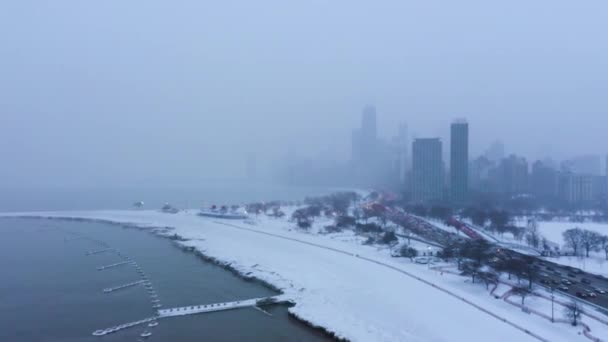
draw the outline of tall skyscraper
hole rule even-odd
[[[442,149],[442,144],[440,138],[426,138],[424,139],[416,139],[413,143],[413,159],[412,182],[412,194],[413,200],[422,202],[431,201],[438,201],[443,199],[443,172]]]
[[[359,184],[368,186],[372,185],[378,181],[379,143],[377,136],[376,114],[376,110],[374,106],[368,105],[363,110],[360,128],[354,130],[352,136],[352,151],[353,173],[354,181]]]
[[[369,105],[364,108],[362,115],[361,128],[353,130],[352,141],[352,159],[357,162],[369,163],[373,160],[376,154],[377,143],[376,110],[374,106]]]
[[[465,120],[461,119],[453,122],[451,126],[450,159],[450,187],[451,201],[455,203],[462,203],[467,200],[469,187],[468,180],[468,165],[469,161],[468,154],[468,124]]]

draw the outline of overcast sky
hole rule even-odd
[[[472,157],[484,150],[494,139],[504,140],[507,150],[534,158],[550,155],[560,158],[589,153],[608,154],[608,2],[604,0],[416,1],[283,1],[126,0],[74,1],[13,0],[0,2],[0,186],[28,185],[147,184],[179,179],[186,183],[205,178],[230,178],[244,175],[246,157],[254,154],[261,163],[281,157],[290,149],[301,156],[323,156],[345,161],[350,155],[350,130],[359,124],[362,107],[369,102],[377,107],[380,135],[387,137],[396,133],[397,123],[406,122],[415,137],[447,136],[451,119],[465,117],[470,121]]]

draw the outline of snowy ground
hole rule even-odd
[[[557,243],[561,245],[563,244],[563,232],[569,229],[574,228],[579,228],[588,230],[595,231],[603,235],[608,235],[608,224],[592,223],[578,223],[558,221],[542,221],[538,223],[538,227],[542,235],[551,241]]]
[[[361,245],[361,238],[349,232],[330,234],[317,234],[322,222],[317,222],[312,232],[303,232],[285,219],[276,219],[261,215],[251,223],[197,217],[195,211],[166,214],[155,211],[90,211],[26,214],[37,216],[92,219],[134,225],[145,228],[173,227],[169,234],[177,234],[189,240],[181,243],[196,248],[206,255],[231,266],[244,275],[256,277],[279,288],[297,304],[289,310],[300,318],[352,341],[585,341],[578,328],[562,324],[554,324],[540,317],[534,317],[509,304],[490,295],[483,284],[473,284],[466,278],[430,269],[428,265],[417,265],[406,259],[391,257],[386,247]],[[595,336],[608,336],[608,328],[603,325],[593,326]],[[19,214],[2,214],[2,216],[14,216]]]
[[[542,236],[553,242],[563,246],[563,232],[569,229],[578,227],[579,228],[594,231],[604,235],[608,235],[608,224],[592,223],[588,222],[584,223],[578,223],[562,221],[542,221],[537,224]],[[589,258],[577,257],[567,257],[563,256],[558,258],[548,258],[546,259],[559,264],[575,267],[582,269],[588,272],[608,276],[608,262],[603,251],[598,252],[592,252]]]

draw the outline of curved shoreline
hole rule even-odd
[[[80,222],[99,223],[122,227],[124,229],[135,229],[143,231],[158,237],[167,239],[171,241],[172,245],[188,253],[192,253],[203,261],[225,269],[244,281],[254,282],[280,294],[285,293],[282,289],[257,277],[247,274],[235,267],[230,263],[205,254],[194,246],[188,246],[183,242],[192,241],[175,233],[171,234],[168,232],[175,231],[174,227],[143,226],[135,223],[128,223],[102,219],[73,217],[50,216],[38,215],[17,215],[13,216],[0,216],[0,218],[27,219]],[[290,309],[298,303],[292,303],[288,308],[287,312],[289,317],[325,336],[339,342],[348,342],[349,340],[337,335],[326,327],[316,325],[309,321],[300,317]]]

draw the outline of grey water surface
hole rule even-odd
[[[123,261],[114,251],[86,256],[87,251],[105,249],[93,240],[101,241],[136,261],[149,278],[164,308],[222,302],[272,295],[277,293],[257,282],[244,280],[223,268],[205,261],[193,254],[176,247],[170,240],[136,229],[98,223],[31,219],[0,219],[0,341],[75,341],[90,342],[137,341],[144,330],[153,332],[148,341],[325,341],[332,340],[320,331],[312,329],[287,315],[287,308],[279,306],[268,309],[272,317],[252,308],[197,315],[162,319],[158,327],[139,326],[101,337],[92,336],[92,331],[149,317],[155,313],[150,298],[143,286],[135,286],[111,293],[103,293],[102,289],[139,280],[139,275],[133,265],[124,265],[100,271],[96,267]]]

